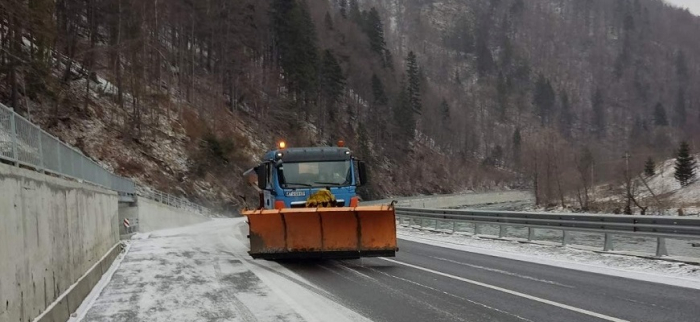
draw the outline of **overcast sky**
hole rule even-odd
[[[700,0],[664,0],[667,2],[675,5],[681,7],[687,8],[694,14],[698,16],[700,16]]]

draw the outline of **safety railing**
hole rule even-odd
[[[656,238],[656,256],[668,256],[665,238],[682,239],[700,239],[700,219],[671,217],[647,216],[597,215],[536,213],[501,211],[431,209],[397,208],[396,212],[398,221],[401,225],[426,227],[426,221],[437,230],[443,230],[441,223],[451,223],[451,231],[456,232],[458,223],[467,223],[473,225],[474,234],[479,236],[481,227],[487,225],[498,225],[498,237],[503,238],[508,236],[507,227],[520,227],[527,228],[527,240],[535,240],[535,229],[559,230],[563,231],[561,242],[563,246],[570,243],[569,232],[575,231],[604,234],[604,251],[614,250],[613,235],[630,235]]]
[[[78,150],[62,142],[57,138],[46,132],[16,113],[10,108],[0,103],[0,159],[15,164],[33,168],[41,172],[47,172],[90,183],[125,194],[132,194],[136,191],[134,181],[113,174],[83,154]]]
[[[0,160],[20,166],[29,167],[41,172],[46,172],[72,179],[94,184],[115,191],[133,201],[133,196],[138,195],[167,205],[206,215],[212,214],[209,209],[179,197],[146,188],[139,187],[130,179],[121,177],[110,172],[78,150],[66,144],[16,113],[10,108],[0,103]]]
[[[169,206],[205,215],[212,215],[212,212],[207,208],[183,198],[177,197],[173,195],[141,186],[137,186],[137,195]]]

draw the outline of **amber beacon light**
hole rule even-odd
[[[278,144],[279,149],[285,149],[287,146],[286,142],[284,141],[280,141]]]

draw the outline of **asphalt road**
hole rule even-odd
[[[397,257],[389,259],[377,258],[344,261],[288,262],[283,265],[334,296],[338,302],[374,321],[628,321],[700,321],[700,290],[689,289],[572,270],[465,252],[401,240]]]

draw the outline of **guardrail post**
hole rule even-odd
[[[439,220],[436,219],[435,222],[435,230],[439,230]]]
[[[507,232],[506,229],[508,228],[504,225],[499,225],[499,238],[504,238],[506,236]]]
[[[40,173],[44,173],[44,165],[43,150],[42,137],[43,139],[42,130],[38,127],[35,128],[38,130],[38,135],[39,155],[39,169]]]
[[[57,152],[58,168],[59,174],[64,175],[64,173],[61,158],[62,144],[61,142],[57,142],[56,146],[58,147],[56,148]]]
[[[568,245],[569,241],[569,234],[567,230],[563,230],[562,242],[562,246],[566,247]]]
[[[657,244],[656,253],[656,257],[669,256],[668,251],[666,247],[666,241],[664,237],[657,237]]]
[[[528,227],[528,241],[532,241],[534,238],[534,228],[530,227]]]
[[[452,221],[452,234],[456,233],[456,221]]]
[[[15,166],[19,166],[19,158],[17,148],[17,133],[16,124],[15,113],[13,109],[10,114],[11,135],[12,149],[12,156],[15,162]]]
[[[480,233],[480,228],[478,223],[474,223],[474,235],[479,235]]]
[[[605,233],[604,242],[604,251],[613,251],[614,249],[612,235],[608,233]]]
[[[423,228],[425,223],[425,219],[423,217],[421,220],[420,226],[421,230]]]

